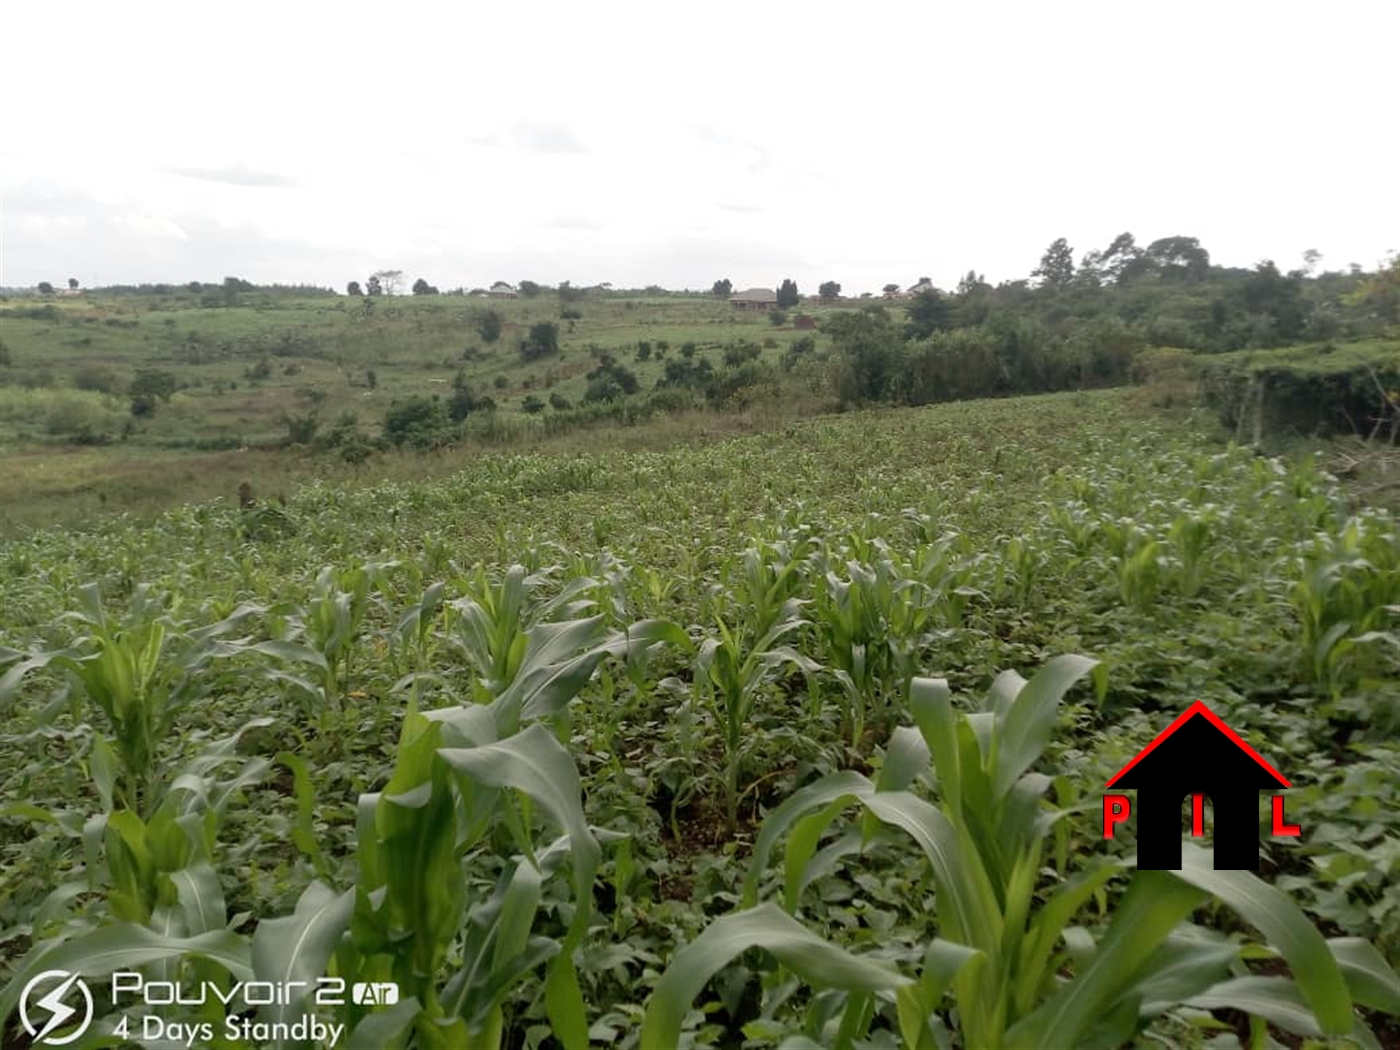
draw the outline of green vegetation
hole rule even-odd
[[[1400,965],[1400,541],[1393,515],[1359,502],[1311,456],[1290,463],[1212,442],[1201,420],[1155,414],[1140,391],[1094,390],[789,421],[756,435],[658,450],[492,454],[440,479],[308,484],[282,502],[258,497],[177,507],[147,525],[113,516],[80,533],[43,529],[0,543],[0,760],[1,1033],[16,1043],[18,990],[40,970],[136,968],[169,979],[394,981],[400,1003],[317,1008],[355,1046],[759,1045],[832,1046],[1394,1045]],[[1136,871],[1131,831],[1102,840],[1098,798],[1111,774],[1192,702],[1201,699],[1289,776],[1288,811],[1305,836],[1266,840],[1260,874],[1217,872],[1190,846],[1181,873]],[[733,373],[793,354],[801,367],[851,324],[858,389],[906,400],[887,357],[909,349],[896,319],[857,314],[811,344],[709,355],[684,325],[650,325],[649,343],[696,347],[641,361],[633,333],[596,356],[558,336],[581,367],[574,393],[635,373],[639,397],[688,392],[686,369]],[[383,427],[409,444],[452,427],[449,391],[414,390],[384,355],[373,366],[400,402]],[[472,329],[470,307],[448,294],[401,302],[379,295],[372,310]],[[677,302],[728,344],[770,328],[704,296]],[[250,327],[244,359],[313,364],[318,357],[273,354],[251,306],[224,308]],[[238,993],[166,1015],[215,1023],[252,1009]],[[467,390],[510,368],[517,335],[494,362],[451,361]],[[315,321],[351,337],[357,304],[299,302]],[[53,390],[4,389],[35,429]],[[501,304],[518,325],[544,323],[553,307],[542,292],[533,305]],[[119,1043],[118,1018],[101,1001],[91,1046]],[[71,390],[97,411],[125,412],[116,395]],[[259,1020],[295,1020],[309,1004],[262,1006]],[[589,316],[636,312],[583,300]],[[180,413],[178,390],[149,425]],[[60,343],[71,322],[39,322]],[[472,410],[463,424],[512,416]]]
[[[221,284],[114,288],[1,305],[0,387],[127,395],[125,414],[106,401],[69,401],[50,413],[27,406],[0,416],[0,453],[14,469],[2,518],[6,526],[52,520],[75,522],[112,509],[147,511],[179,499],[225,495],[243,479],[269,490],[353,466],[356,476],[404,476],[394,451],[534,446],[585,429],[628,427],[698,410],[792,418],[865,404],[908,404],[1111,386],[1161,377],[1147,353],[1166,346],[1201,356],[1169,358],[1182,402],[1205,398],[1239,440],[1335,431],[1395,437],[1396,259],[1376,272],[1316,273],[1316,252],[1302,269],[1283,273],[1270,261],[1248,270],[1217,267],[1195,238],[1167,237],[1140,249],[1126,233],[1076,264],[1069,244],[1056,240],[1029,279],[992,286],[971,271],[948,293],[922,279],[908,298],[890,284],[885,299],[840,299],[840,283],[826,280],[805,313],[790,312],[803,300],[792,278],[778,284],[778,308],[764,314],[729,307],[727,278],[705,293],[630,292],[521,281],[519,300],[445,293],[418,277],[409,296],[394,296],[404,275],[380,270],[346,296],[314,288],[257,287],[232,276]],[[406,436],[402,423],[435,397],[448,404],[447,415]]]

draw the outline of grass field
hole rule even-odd
[[[1135,392],[1101,391],[857,413],[665,448],[536,450],[475,458],[453,474],[344,486],[331,479],[241,511],[229,501],[177,508],[149,523],[112,517],[81,533],[41,530],[0,544],[3,763],[0,1023],[11,1041],[17,987],[38,970],[82,966],[100,948],[110,964],[219,980],[266,978],[275,968],[400,985],[398,1008],[325,1007],[355,1046],[759,1045],[946,1046],[1389,1044],[1400,1035],[1400,841],[1396,730],[1400,725],[1400,548],[1393,516],[1359,504],[1310,458],[1291,465],[1216,443],[1202,424],[1154,413]],[[1101,838],[1098,796],[1112,773],[1194,700],[1204,701],[1294,781],[1287,807],[1302,839],[1266,839],[1261,873],[1213,873],[1194,851],[1180,875],[1134,870],[1132,832]],[[121,1011],[105,1009],[96,1032],[119,1032]],[[196,1011],[213,1024],[243,1004]]]
[[[6,497],[0,523],[5,529],[59,521],[75,526],[113,511],[146,514],[185,500],[230,497],[245,479],[262,492],[289,490],[310,477],[418,476],[417,457],[390,457],[362,470],[342,469],[335,456],[308,456],[305,448],[288,450],[288,419],[314,415],[323,430],[350,414],[371,439],[389,408],[411,396],[451,396],[459,372],[477,393],[494,399],[508,437],[482,438],[475,445],[533,445],[548,437],[543,424],[554,408],[529,423],[519,409],[527,397],[561,397],[578,405],[590,373],[606,353],[633,371],[643,392],[653,390],[667,360],[678,360],[689,343],[695,358],[720,367],[724,347],[741,340],[759,345],[762,360],[776,364],[792,340],[818,333],[773,326],[765,314],[739,313],[723,301],[708,298],[592,299],[571,306],[583,316],[562,321],[557,297],[503,301],[454,296],[353,299],[333,295],[305,298],[246,292],[235,306],[207,307],[188,297],[108,296],[0,306],[0,331],[11,362],[0,371],[0,455],[6,463]],[[133,418],[125,391],[142,368],[170,372],[181,387],[149,416]],[[531,325],[543,321],[558,323],[561,354],[530,363],[516,349]],[[487,309],[500,312],[504,327],[494,344],[483,341],[476,322]],[[646,361],[637,356],[640,343],[650,344]]]

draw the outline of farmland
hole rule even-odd
[[[1280,461],[1218,440],[1209,417],[1160,414],[1138,390],[1094,390],[787,420],[762,433],[656,449],[525,449],[462,460],[441,476],[307,482],[286,498],[191,503],[142,520],[112,515],[77,531],[29,531],[0,545],[3,867],[0,1020],[10,1044],[20,986],[38,971],[143,969],[152,980],[246,982],[290,976],[398,984],[399,1004],[317,1007],[355,1046],[758,1045],[814,1046],[1327,1045],[1394,1045],[1400,956],[1400,637],[1400,544],[1393,515],[1358,498],[1311,455]],[[1103,840],[1099,800],[1106,780],[1194,700],[1202,700],[1292,780],[1287,809],[1302,839],[1265,839],[1260,873],[1211,872],[1208,854],[1189,846],[1181,873],[1136,871],[1131,828]],[[295,1022],[309,1005],[249,1007],[235,996],[157,1012],[173,1023]],[[412,371],[378,367],[382,389],[429,374],[458,341],[445,335]],[[84,1046],[119,1042],[123,1012],[103,1002]],[[713,321],[719,345],[745,324],[720,311]]]
[[[7,498],[0,515],[6,528],[62,521],[74,525],[115,510],[147,514],[190,499],[229,498],[244,479],[263,492],[290,491],[314,477],[350,481],[369,476],[419,477],[430,468],[419,455],[398,456],[396,445],[363,458],[341,456],[348,443],[369,453],[387,412],[413,398],[489,400],[493,411],[478,413],[464,450],[530,445],[598,421],[600,403],[586,403],[591,371],[614,359],[649,393],[672,367],[724,368],[725,353],[739,347],[776,371],[786,351],[796,340],[821,338],[788,322],[776,327],[763,313],[741,313],[713,297],[602,297],[570,307],[556,297],[495,301],[463,296],[363,298],[266,289],[211,297],[181,289],[165,295],[105,295],[0,307],[6,356],[0,370],[0,449],[7,466]],[[529,361],[518,349],[534,325],[555,325],[559,352]],[[134,413],[128,391],[141,374],[168,377],[169,385]],[[669,391],[668,411],[692,408],[696,397],[685,389]]]

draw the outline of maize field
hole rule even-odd
[[[1315,459],[1286,464],[1149,417],[1111,390],[822,419],[770,434],[651,453],[494,456],[447,480],[338,490],[316,485],[289,500],[188,506],[148,523],[116,518],[81,532],[39,531],[0,547],[0,1042],[30,1045],[19,1015],[23,988],[45,970],[81,974],[94,991],[94,1021],[69,1047],[736,1047],[947,1048],[1396,1046],[1400,1025],[1400,538],[1393,513],[1355,503]],[[1180,872],[1136,869],[1131,831],[1104,841],[1098,802],[1112,773],[1199,699],[1292,779],[1287,806],[1303,837],[1265,842],[1260,872],[1213,871],[1208,850],[1187,841]],[[185,1001],[143,1006],[143,1023],[110,994],[116,972],[187,992]],[[393,1001],[320,992],[394,986]],[[272,986],[304,990],[269,1002],[251,993]]]

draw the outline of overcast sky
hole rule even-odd
[[[1217,263],[1248,266],[1268,256],[1291,269],[1309,247],[1323,252],[1323,268],[1374,267],[1400,238],[1400,2],[1313,2],[913,3],[603,3],[213,2],[0,2],[0,285],[245,279],[336,286],[388,267],[446,288],[512,280],[703,288],[724,275],[743,288],[794,277],[805,291],[830,278],[855,293],[926,276],[949,288],[971,267],[995,281],[1027,276],[1050,240],[1065,235],[1078,257],[1128,229],[1143,244],[1167,235],[1197,235]]]

